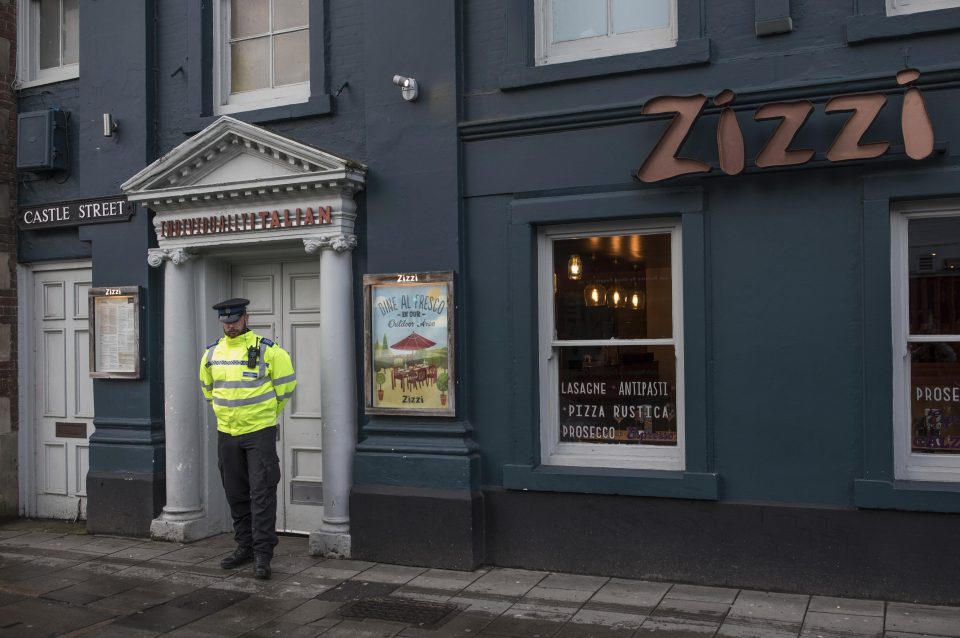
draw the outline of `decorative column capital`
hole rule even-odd
[[[339,253],[354,249],[358,244],[357,236],[350,234],[342,234],[342,235],[330,237],[312,237],[303,239],[305,251],[310,254],[325,250],[333,250]]]
[[[164,261],[169,260],[176,265],[180,265],[186,262],[194,256],[194,253],[186,248],[152,248],[148,250],[147,262],[152,267],[158,267],[162,265]]]

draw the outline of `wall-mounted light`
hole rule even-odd
[[[419,90],[417,80],[399,75],[395,75],[393,78],[393,83],[402,88],[402,96],[405,101],[413,101],[417,99],[419,94]]]
[[[568,261],[568,279],[576,281],[581,279],[582,277],[583,270],[581,258],[578,254],[572,254]]]
[[[110,113],[103,113],[103,137],[112,137],[114,132],[117,131],[117,124],[113,117]]]

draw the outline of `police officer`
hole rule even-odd
[[[252,561],[256,578],[267,579],[271,576],[270,562],[277,542],[276,527],[277,487],[280,477],[279,461],[276,450],[278,418],[296,386],[295,374],[289,354],[275,343],[252,332],[248,329],[247,299],[233,298],[213,306],[223,324],[224,336],[208,346],[201,358],[199,375],[203,394],[212,405],[217,419],[219,468],[233,520],[236,546],[234,553],[221,561],[221,568],[231,569]]]

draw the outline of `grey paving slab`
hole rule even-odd
[[[572,616],[579,609],[579,605],[560,602],[556,601],[548,602],[535,602],[523,599],[511,606],[505,613],[509,615],[515,615],[521,617],[546,618],[558,620],[569,620]]]
[[[942,638],[931,634],[925,634],[911,633],[895,631],[887,631],[883,634],[885,638]]]
[[[346,569],[330,566],[325,562],[313,567],[309,568],[299,573],[300,574],[316,578],[347,580],[359,575],[364,570]]]
[[[530,600],[553,601],[582,604],[592,597],[594,592],[589,590],[561,589],[557,589],[545,587],[539,585],[532,588],[521,600]]]
[[[35,546],[66,536],[65,534],[45,532],[28,532],[28,533],[11,536],[0,541],[0,546],[4,545],[19,546]]]
[[[693,621],[685,621],[654,619],[647,620],[641,628],[634,634],[635,638],[708,638],[714,635],[718,625]]]
[[[108,555],[109,559],[118,558],[135,561],[146,561],[160,557],[178,550],[171,548],[147,547],[141,546],[134,546],[113,553]]]
[[[303,536],[286,536],[282,535],[278,537],[278,544],[274,549],[274,556],[297,556],[295,555],[305,556],[309,556],[309,542],[307,537]]]
[[[343,603],[334,601],[326,601],[313,599],[305,602],[279,617],[277,621],[299,625],[304,625],[326,617],[332,614],[343,605]]]
[[[361,621],[345,620],[340,622],[322,634],[326,638],[392,638],[408,627],[404,624],[370,619],[365,619]]]
[[[517,615],[509,612],[494,619],[483,631],[482,635],[493,635],[528,638],[548,638],[557,634],[569,618],[569,616],[554,616],[538,614]]]
[[[41,565],[33,565],[33,563],[25,563],[7,568],[0,572],[0,582],[4,582],[10,584],[31,579],[38,578],[52,574],[57,571],[55,568]]]
[[[432,602],[446,603],[457,593],[455,592],[431,589],[423,589],[406,586],[403,586],[391,592],[391,596],[421,600]]]
[[[553,638],[631,638],[634,634],[634,630],[630,629],[623,629],[594,625],[580,625],[572,623],[566,623]]]
[[[618,630],[628,630],[632,631],[640,628],[647,619],[646,615],[602,610],[597,610],[581,609],[569,620],[573,624],[579,624],[595,626],[601,626]]]
[[[0,540],[4,540],[27,534],[28,532],[21,530],[0,530]]]
[[[189,585],[195,588],[202,588],[207,587],[221,580],[221,578],[186,572],[175,572],[162,579],[165,582]]]
[[[796,638],[800,633],[801,623],[789,623],[765,619],[738,618],[725,621],[720,627],[716,634],[717,638]]]
[[[142,563],[137,565],[124,568],[117,572],[116,575],[121,576],[140,578],[148,580],[155,580],[167,577],[177,571],[177,567],[155,563]]]
[[[869,638],[882,636],[884,626],[884,618],[876,616],[851,615],[817,612],[808,612],[805,617],[800,636],[807,636],[814,638],[819,636],[840,638],[847,637],[860,637]]]
[[[598,604],[622,606],[651,610],[659,603],[670,588],[669,584],[635,580],[611,579],[596,592],[587,603],[592,604]]]
[[[770,620],[787,623],[801,623],[806,612],[810,597],[805,595],[773,593],[746,590],[742,590],[736,599],[728,615],[730,619],[742,618]]]
[[[269,588],[273,583],[269,580],[262,580],[254,579],[251,572],[235,574],[231,577],[219,580],[208,585],[209,590],[210,589],[238,592],[249,594],[259,593]]]
[[[465,612],[472,613],[479,613],[487,615],[498,616],[508,610],[514,603],[510,600],[498,600],[476,597],[468,595],[461,595],[450,598],[448,602],[463,606]]]
[[[27,596],[1,590],[0,591],[0,607],[11,604],[24,599]]]
[[[81,563],[69,569],[68,571],[75,571],[86,572],[92,575],[111,575],[129,567],[129,565],[120,564],[98,560],[93,560],[87,562]]]
[[[363,581],[345,581],[329,589],[318,596],[319,599],[340,602],[350,602],[371,597],[388,595],[397,588],[397,585],[389,583],[375,583]]]
[[[886,614],[886,630],[910,633],[931,634],[939,636],[948,636],[953,637],[960,636],[960,608],[952,607],[939,607],[899,603],[888,603]]]
[[[279,621],[271,621],[258,628],[244,634],[244,638],[314,638],[320,635],[328,629],[327,627],[318,627],[306,625],[300,625]]]
[[[139,586],[144,585],[148,582],[141,579],[122,577],[110,575],[105,575],[98,578],[86,580],[71,586],[70,589],[74,591],[97,595],[101,597],[111,596],[133,588]]]
[[[196,564],[224,553],[217,548],[211,547],[188,547],[160,555],[153,561],[157,562],[166,562]]]
[[[287,611],[273,601],[251,597],[186,625],[176,631],[186,636],[208,633],[219,636],[239,636],[250,630],[258,627],[284,614]]]
[[[85,605],[100,599],[102,596],[77,591],[70,588],[66,588],[49,592],[42,595],[42,598],[64,602],[76,605]]]
[[[68,550],[88,544],[96,540],[96,536],[82,535],[65,535],[34,545],[37,549]]]
[[[142,541],[124,538],[98,537],[89,543],[73,548],[72,551],[89,554],[102,555],[111,554],[140,544]]]
[[[113,624],[117,626],[163,633],[172,631],[208,614],[204,610],[188,609],[166,605],[162,605],[126,616]]]
[[[553,589],[564,589],[580,591],[587,591],[592,593],[598,590],[610,580],[608,577],[604,577],[557,573],[551,573],[544,578],[539,584],[539,586]]]
[[[433,589],[451,591],[458,591],[466,587],[488,572],[486,570],[479,570],[472,572],[447,570],[429,569],[409,582],[408,586],[425,589]]]
[[[3,607],[3,626],[7,636],[58,635],[90,626],[112,618],[112,614],[86,608],[73,606],[62,602],[31,598]]]
[[[476,636],[488,626],[493,620],[493,616],[478,614],[458,614],[438,627],[427,628],[412,626],[403,630],[399,635],[405,638],[437,638],[470,637]]]
[[[886,604],[882,601],[816,596],[812,596],[808,607],[808,611],[851,615],[884,616]]]
[[[137,587],[88,603],[88,607],[96,609],[109,611],[119,614],[126,614],[140,612],[158,605],[168,602],[192,591],[189,587],[167,583],[160,585],[148,585]]]
[[[524,595],[547,576],[547,572],[542,572],[512,569],[494,569],[475,581],[464,589],[464,593],[491,593],[503,596],[520,597]]]
[[[263,597],[290,600],[305,600],[313,598],[329,590],[338,585],[339,581],[331,581],[306,577],[298,574],[277,583],[273,583],[258,594]]]
[[[362,572],[352,580],[361,580],[369,582],[390,583],[399,585],[407,583],[427,570],[424,568],[395,565],[378,564]]]
[[[274,556],[271,562],[271,567],[274,572],[296,574],[312,567],[319,566],[321,559],[310,556]]]
[[[664,598],[652,613],[651,617],[664,620],[693,621],[699,621],[718,624],[723,621],[732,607],[726,603],[709,602],[701,600],[674,599]]]
[[[46,593],[76,585],[76,581],[59,577],[55,575],[47,575],[39,577],[15,582],[8,585],[8,589],[13,592],[33,596],[39,596]]]
[[[740,590],[730,588],[712,587],[682,584],[677,584],[672,586],[665,596],[668,599],[676,599],[718,603],[732,604],[735,600]]]
[[[153,638],[160,635],[158,631],[153,631],[120,626],[115,621],[109,624],[100,626],[96,628],[95,633],[88,633],[87,636],[98,638]]]

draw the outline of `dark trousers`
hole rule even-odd
[[[233,520],[236,544],[243,548],[252,547],[254,551],[272,557],[277,541],[276,529],[277,487],[280,477],[280,468],[276,448],[276,427],[269,427],[249,434],[234,436],[218,431],[218,456],[220,473]]]

